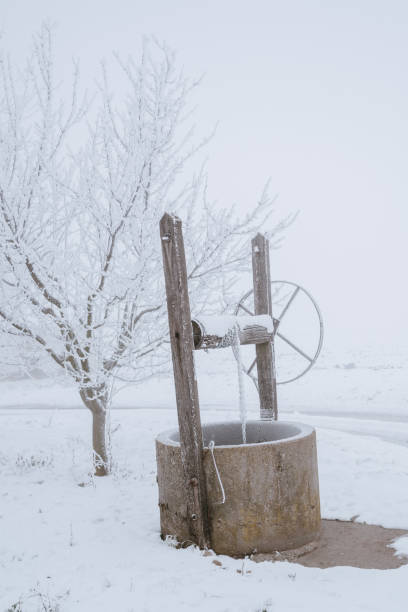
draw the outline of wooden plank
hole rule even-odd
[[[188,516],[191,539],[201,548],[210,547],[207,497],[203,465],[203,444],[198,395],[193,356],[193,340],[187,278],[186,264],[181,219],[166,213],[161,220],[160,225],[169,325],[180,436],[181,456],[184,474]]]
[[[269,241],[262,234],[258,233],[252,241],[252,259],[254,294],[254,305],[255,315],[267,314],[272,317],[272,306],[270,274]],[[256,347],[259,395],[260,399],[260,413],[261,419],[273,419],[277,420],[278,416],[274,346],[273,341],[262,344],[257,344]]]

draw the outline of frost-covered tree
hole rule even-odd
[[[226,305],[229,288],[236,274],[248,266],[248,239],[270,216],[273,206],[265,191],[249,216],[238,220],[232,210],[219,210],[207,202],[204,172],[187,180],[190,161],[204,143],[194,146],[189,121],[189,96],[196,84],[186,79],[176,66],[174,54],[163,45],[145,41],[139,61],[116,59],[126,91],[119,101],[113,96],[106,67],[102,66],[101,77],[90,105],[78,95],[78,68],[75,64],[69,102],[60,100],[59,83],[52,50],[52,33],[46,24],[34,38],[32,53],[26,67],[18,72],[3,53],[0,62],[0,330],[38,348],[73,379],[84,404],[92,412],[95,473],[103,476],[109,469],[106,429],[106,417],[115,380],[138,381],[168,367],[167,320],[158,224],[164,210],[178,214],[184,221],[190,288],[195,312],[217,306],[218,311]],[[273,237],[288,225],[288,218],[271,228]]]

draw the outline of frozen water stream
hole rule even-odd
[[[244,381],[244,375],[242,363],[241,345],[239,336],[240,328],[238,323],[236,323],[233,332],[233,342],[232,349],[237,364],[239,399],[239,411],[242,428],[242,438],[243,444],[246,444],[246,433],[247,411]]]

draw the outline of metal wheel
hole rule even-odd
[[[314,365],[320,353],[322,347],[324,331],[322,315],[316,302],[310,293],[301,286],[289,281],[271,281],[272,297],[272,312],[274,314],[280,310],[279,318],[273,317],[274,327],[274,337],[278,337],[294,351],[298,353],[307,363],[305,367],[296,375],[282,380],[277,380],[277,384],[286,384],[295,381],[307,373]],[[295,299],[302,294],[310,301],[319,325],[319,338],[315,344],[316,349],[310,352],[306,352],[280,331],[280,327],[283,319],[287,314]],[[253,289],[251,289],[240,300],[235,309],[234,314],[236,315],[245,313],[254,317],[253,296]],[[258,384],[255,367],[256,363],[256,357],[249,367],[242,365],[243,371],[251,378],[258,390]]]

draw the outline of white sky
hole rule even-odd
[[[58,59],[63,70],[73,56],[79,56],[86,79],[95,74],[98,60],[116,50],[123,54],[138,53],[142,34],[154,34],[178,50],[179,61],[190,75],[206,74],[198,96],[197,124],[203,134],[219,121],[218,133],[209,148],[210,195],[224,206],[236,202],[242,212],[253,204],[269,176],[272,193],[279,193],[278,214],[300,210],[300,215],[279,252],[273,253],[272,276],[301,282],[316,296],[325,317],[328,346],[365,344],[401,346],[408,341],[406,276],[408,212],[407,154],[408,144],[408,2],[392,0],[320,0],[246,0],[189,0],[0,0],[0,26],[4,32],[4,43],[18,60],[27,52],[30,36],[44,18],[49,17],[58,24]]]

